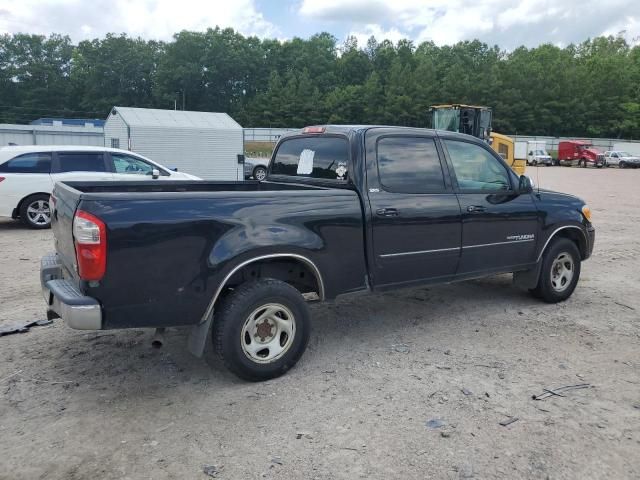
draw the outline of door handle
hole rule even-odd
[[[485,211],[487,209],[483,206],[479,205],[471,205],[467,207],[467,212],[472,213],[480,213]]]
[[[398,216],[398,210],[394,208],[381,208],[376,211],[377,216],[391,217]]]

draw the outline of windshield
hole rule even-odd
[[[434,109],[433,124],[433,128],[436,129],[457,132],[459,131],[459,122],[460,114],[459,110],[455,109]]]
[[[632,157],[633,155],[627,152],[622,151],[620,152],[615,152],[621,157]]]
[[[534,155],[539,156],[548,156],[548,153],[544,150],[535,150],[534,153]]]

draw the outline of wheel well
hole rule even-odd
[[[50,193],[46,192],[34,192],[22,198],[19,202],[17,206],[14,211],[15,211],[15,218],[19,217],[21,208],[24,202],[31,197],[37,195],[45,195],[50,196]]]
[[[587,250],[587,246],[585,237],[582,232],[575,228],[564,228],[556,233],[555,237],[566,238],[574,242],[578,248],[580,252],[582,261],[586,256]]]
[[[305,261],[300,258],[283,256],[283,257],[268,258],[260,259],[245,265],[233,272],[224,285],[221,292],[220,297],[242,283],[259,278],[272,278],[286,282],[295,288],[309,300],[323,299],[324,291],[322,281],[316,267],[310,262]]]

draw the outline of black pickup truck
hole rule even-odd
[[[317,126],[284,135],[276,145],[265,182],[63,182],[56,185],[51,198],[56,252],[42,259],[41,281],[50,316],[60,316],[74,329],[95,329],[190,326],[189,349],[202,356],[210,330],[215,350],[230,370],[247,380],[261,380],[281,375],[297,362],[309,341],[310,325],[307,302],[330,300],[342,295],[386,290],[416,285],[451,282],[499,273],[514,272],[514,283],[547,302],[563,301],[571,295],[579,279],[581,262],[591,255],[595,239],[589,209],[580,198],[533,188],[527,176],[518,177],[488,145],[470,136],[415,128],[364,126]]]

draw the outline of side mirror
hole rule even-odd
[[[533,192],[534,183],[531,179],[531,178],[525,175],[521,175],[519,178],[519,187],[518,189],[520,194],[529,193]]]
[[[160,175],[160,171],[159,170],[154,168],[152,171],[152,178],[154,179],[158,179]]]
[[[173,171],[178,172],[178,167],[174,167],[170,169]]]

